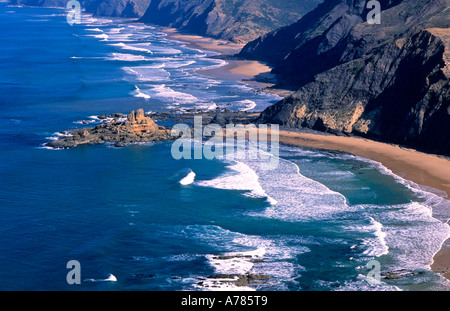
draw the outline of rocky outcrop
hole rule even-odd
[[[254,39],[263,34],[296,21],[309,11],[316,7],[322,0],[281,0],[277,1],[265,0],[193,0],[189,1],[179,0],[152,0],[148,9],[140,21],[173,27],[198,34],[238,42],[247,42]]]
[[[420,1],[406,0],[382,1],[381,25],[371,25],[366,22],[367,10],[365,6],[366,1],[335,1],[327,0],[315,10],[293,25],[263,37],[247,45],[240,56],[266,60],[276,67],[274,71],[281,76],[285,85],[295,88],[295,93],[262,112],[259,122],[280,124],[295,127],[305,127],[325,131],[351,133],[446,155],[450,155],[450,91],[448,71],[449,59],[448,55],[449,0]],[[279,43],[288,38],[294,38],[287,49]],[[282,46],[278,49],[268,50],[269,46]]]
[[[121,147],[131,143],[156,142],[172,140],[176,138],[172,136],[170,130],[158,125],[149,117],[145,115],[143,110],[139,109],[128,114],[126,121],[121,122],[116,117],[108,123],[98,125],[93,128],[86,128],[71,130],[64,132],[65,135],[56,140],[47,143],[46,146],[57,149],[64,149],[76,147],[85,144],[93,144],[112,143],[117,147]]]

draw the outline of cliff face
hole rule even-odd
[[[143,15],[150,4],[151,0],[80,0],[82,8],[88,13],[98,16],[123,17],[124,18],[137,18]],[[10,3],[14,5],[40,6],[47,7],[66,7],[68,0],[11,0]]]
[[[279,73],[285,84],[298,89],[295,93],[263,112],[258,122],[276,123],[296,127],[304,127],[327,131],[351,133],[409,146],[437,153],[450,154],[450,127],[449,44],[449,0],[419,1],[415,0],[391,1],[382,2],[381,25],[369,25],[365,20],[367,14],[366,1],[350,1],[327,1],[297,23],[264,36],[249,44],[241,51],[241,56],[268,61],[275,66],[274,72]],[[286,39],[290,48],[280,44]],[[274,50],[271,46],[281,47]]]
[[[173,27],[202,35],[238,42],[247,42],[254,39],[263,34],[296,21],[305,14],[317,6],[322,0],[227,0],[152,0],[147,11],[140,20],[144,22]]]

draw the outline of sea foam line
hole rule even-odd
[[[209,187],[220,189],[231,190],[239,190],[250,191],[244,195],[252,197],[259,198],[266,198],[268,202],[272,205],[277,204],[277,201],[268,195],[261,186],[259,182],[259,178],[255,171],[248,166],[244,162],[238,162],[232,165],[226,166],[230,170],[235,172],[227,175],[223,175],[211,180],[198,181],[196,184],[200,186]]]

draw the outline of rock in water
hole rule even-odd
[[[119,122],[115,119],[108,123],[98,125],[93,128],[87,128],[71,130],[66,131],[70,136],[61,137],[56,140],[47,143],[46,146],[58,149],[67,148],[72,148],[84,144],[99,144],[108,142],[113,143],[115,147],[122,147],[130,143],[149,142],[166,141],[175,139],[176,137],[171,136],[171,131],[162,126],[158,126],[150,117],[146,117],[143,108],[128,114],[126,122]]]

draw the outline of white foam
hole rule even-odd
[[[268,195],[261,186],[259,182],[259,178],[255,171],[247,165],[242,162],[237,162],[236,164],[228,166],[227,168],[232,171],[232,172],[214,179],[210,180],[198,181],[197,184],[198,185],[206,187],[210,187],[220,189],[233,190],[237,190],[250,191],[244,195],[252,197],[259,198],[266,198],[268,202],[272,205],[277,204],[277,201]]]
[[[419,197],[423,202],[416,201],[409,203],[390,206],[371,206],[371,208],[377,208],[381,210],[383,215],[383,227],[386,234],[386,243],[404,251],[396,254],[396,258],[402,268],[421,269],[430,269],[434,256],[441,248],[443,244],[450,236],[450,227],[448,223],[449,216],[448,211],[448,207],[450,203],[441,196],[435,193],[425,190],[420,186],[413,182],[405,179],[397,175],[380,163],[363,157],[354,157],[357,159],[364,162],[372,164],[377,170],[386,175],[392,176],[396,181],[409,189]]]
[[[254,290],[266,286],[274,286],[277,288],[285,288],[284,282],[289,281],[295,282],[296,271],[305,269],[298,264],[289,260],[294,257],[310,251],[307,247],[299,246],[297,241],[264,238],[259,236],[249,235],[230,231],[217,226],[205,226],[195,225],[193,226],[188,226],[183,230],[183,234],[194,238],[198,241],[203,241],[211,247],[221,249],[230,250],[214,254],[206,254],[205,257],[208,261],[209,265],[214,269],[214,274],[230,274],[243,275],[248,273],[269,275],[271,277],[267,281],[252,283],[245,287],[237,286],[230,282],[237,280],[237,276],[231,279],[222,278],[220,279],[208,278],[202,279],[202,284],[194,284],[194,287],[204,290]],[[298,245],[293,247],[292,242]]]
[[[104,31],[98,28],[87,28],[86,30],[88,31],[99,32],[103,33]]]
[[[153,52],[157,54],[168,55],[182,54],[182,52],[181,50],[169,47],[157,46],[153,46],[152,48]]]
[[[181,61],[175,60],[170,60],[172,61],[163,64],[163,67],[166,68],[170,68],[175,69],[188,66],[196,63],[196,61],[192,60]]]
[[[108,30],[108,33],[113,34],[118,34],[124,29],[125,29],[124,27],[120,27],[118,28],[112,28]]]
[[[432,217],[429,212],[429,208],[421,203],[415,202],[391,206],[371,206],[371,208],[378,208],[383,218],[383,230],[386,234],[385,239],[386,244],[392,249],[390,252],[396,262],[397,267],[404,269],[410,269],[414,270],[421,269],[430,269],[434,256],[441,248],[444,241],[450,237],[450,227],[446,224]]]
[[[266,247],[260,247],[255,250],[243,252],[232,252],[226,253],[222,255],[227,257],[223,257],[216,255],[206,255],[206,257],[209,261],[209,262],[215,269],[217,274],[245,274],[250,272],[254,265],[251,259],[262,259],[266,252]],[[227,259],[220,259],[225,258]]]
[[[199,99],[194,96],[190,94],[185,93],[176,91],[167,86],[163,84],[162,85],[158,85],[153,87],[152,92],[152,97],[155,98],[174,104],[174,103],[189,104],[195,104],[199,102]]]
[[[195,69],[197,70],[208,70],[220,68],[227,65],[229,63],[224,60],[218,59],[209,59],[207,60],[213,63],[212,65],[208,65],[198,68]]]
[[[106,278],[104,279],[95,279],[89,278],[91,279],[86,279],[83,281],[88,282],[117,282],[117,278],[112,274],[108,274],[110,275]]]
[[[152,55],[153,53],[150,49],[144,48],[138,46],[122,43],[124,42],[119,42],[121,43],[117,43],[111,44],[109,45],[119,47],[124,50],[128,50],[142,52]]]
[[[259,175],[260,182],[265,191],[275,200],[280,203],[267,207],[265,211],[261,213],[252,213],[251,215],[255,216],[280,219],[281,220],[294,222],[312,219],[334,218],[337,214],[355,209],[348,205],[344,196],[331,190],[322,184],[306,177],[301,174],[297,165],[285,159],[279,158],[278,167],[275,171],[265,171],[261,170],[259,161],[252,161],[250,165]]]
[[[117,280],[117,278],[112,274],[111,273],[108,277],[108,278],[105,279],[105,281],[116,282]]]
[[[118,33],[119,34],[110,33],[109,36],[109,41],[118,42],[129,42],[133,41],[133,40],[129,38],[134,35],[131,33],[124,33],[126,34]]]
[[[55,132],[54,131],[53,136],[46,137],[46,139],[51,140],[56,140],[60,138],[61,137],[70,137],[74,135],[66,131],[63,132]]]
[[[386,239],[386,234],[383,230],[383,225],[379,222],[375,221],[371,216],[370,218],[373,230],[379,242],[379,246],[378,244],[375,253],[371,253],[368,255],[373,255],[377,257],[387,254],[389,251],[389,247],[387,246]]]
[[[73,123],[82,125],[94,123],[99,122],[95,120],[77,120],[79,121],[74,121]]]
[[[203,104],[199,105],[196,105],[196,108],[199,109],[204,110],[208,110],[210,111],[215,110],[219,107],[216,103],[212,102]]]
[[[150,99],[151,97],[151,96],[147,94],[142,92],[139,87],[138,88],[135,84],[135,91],[132,92],[134,97],[142,98],[146,99]]]
[[[93,37],[99,39],[103,39],[100,41],[108,41],[109,37],[107,34],[103,33],[102,34],[94,35],[88,35],[86,36]]]
[[[375,235],[372,237],[363,239],[361,243],[362,248],[364,249],[362,253],[364,256],[375,257],[379,257],[385,255],[389,253],[389,248],[387,244],[386,239],[387,234],[383,230],[383,225],[372,217],[369,217],[369,225],[358,225],[354,224],[343,228],[345,230],[349,230],[361,232],[365,232]]]
[[[241,100],[243,101],[238,101],[239,104],[247,105],[246,106],[245,108],[241,108],[238,110],[242,111],[246,111],[254,109],[256,107],[256,103],[254,101],[250,100]]]
[[[180,184],[183,185],[189,185],[193,183],[195,179],[196,175],[192,170],[186,175],[186,176],[179,181]]]

